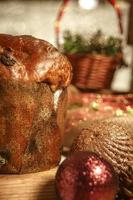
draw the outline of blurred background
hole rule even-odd
[[[18,35],[19,34],[26,34],[41,38],[47,40],[56,46],[55,33],[54,29],[55,21],[61,5],[63,1],[59,0],[0,0],[0,32],[5,33]],[[73,32],[85,35],[85,34],[89,34],[99,30],[103,31],[107,35],[111,35],[121,37],[118,25],[118,22],[115,10],[108,1],[100,0],[72,0],[66,7],[66,9],[60,23],[60,38],[62,43],[63,36],[63,32],[67,29]],[[128,67],[116,70],[111,87],[116,91],[128,92],[131,88],[132,72],[132,45],[133,41],[132,37],[133,27],[133,23],[131,13],[131,7],[133,3],[132,1],[125,1],[120,0],[118,3],[122,12],[122,21],[124,32],[122,36],[124,41],[124,48],[123,46],[124,57],[128,65]]]

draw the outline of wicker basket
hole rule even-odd
[[[120,66],[120,65],[122,61],[122,54],[117,55],[113,57],[111,57],[104,55],[88,54],[80,55],[76,54],[70,55],[65,55],[67,56],[71,63],[73,68],[73,78],[72,83],[77,87],[81,89],[91,89],[95,90],[104,89],[108,89],[110,88],[114,73],[118,65]],[[60,42],[60,31],[61,33],[60,27],[60,23],[62,18],[64,14],[65,9],[68,4],[69,0],[64,0],[61,5],[59,9],[55,23],[55,32],[56,44],[59,50],[62,51],[62,46]],[[117,13],[119,29],[120,29],[120,33],[123,34],[123,26],[121,20],[121,12],[117,6],[117,10],[116,7],[115,0],[113,4],[113,5]]]
[[[80,55],[76,54],[72,54],[74,55],[66,55],[70,61],[73,67],[73,77],[72,84],[81,89],[108,89],[110,88],[114,73],[117,67],[121,62],[122,58],[122,55],[118,55],[114,57],[104,56],[105,55],[89,54]]]

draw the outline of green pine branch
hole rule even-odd
[[[110,56],[114,56],[122,52],[122,41],[121,39],[116,37],[110,36],[106,38],[104,34],[99,30],[97,32],[92,35],[89,39],[85,39],[82,35],[78,34],[73,34],[69,31],[65,31],[64,34],[64,42],[62,48],[63,48],[63,52],[67,54],[82,54],[87,53],[100,54]]]

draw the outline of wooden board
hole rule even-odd
[[[56,199],[55,186],[55,176],[57,169],[58,168],[54,168],[54,169],[48,171],[36,173],[21,175],[0,175],[0,200],[54,200]]]

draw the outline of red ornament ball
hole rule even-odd
[[[91,152],[78,152],[73,154],[64,161],[59,167],[56,174],[56,185],[57,193],[59,194],[59,198],[62,200],[114,200],[117,192],[117,188],[118,184],[117,177],[112,166],[105,160],[101,158],[96,154]]]

